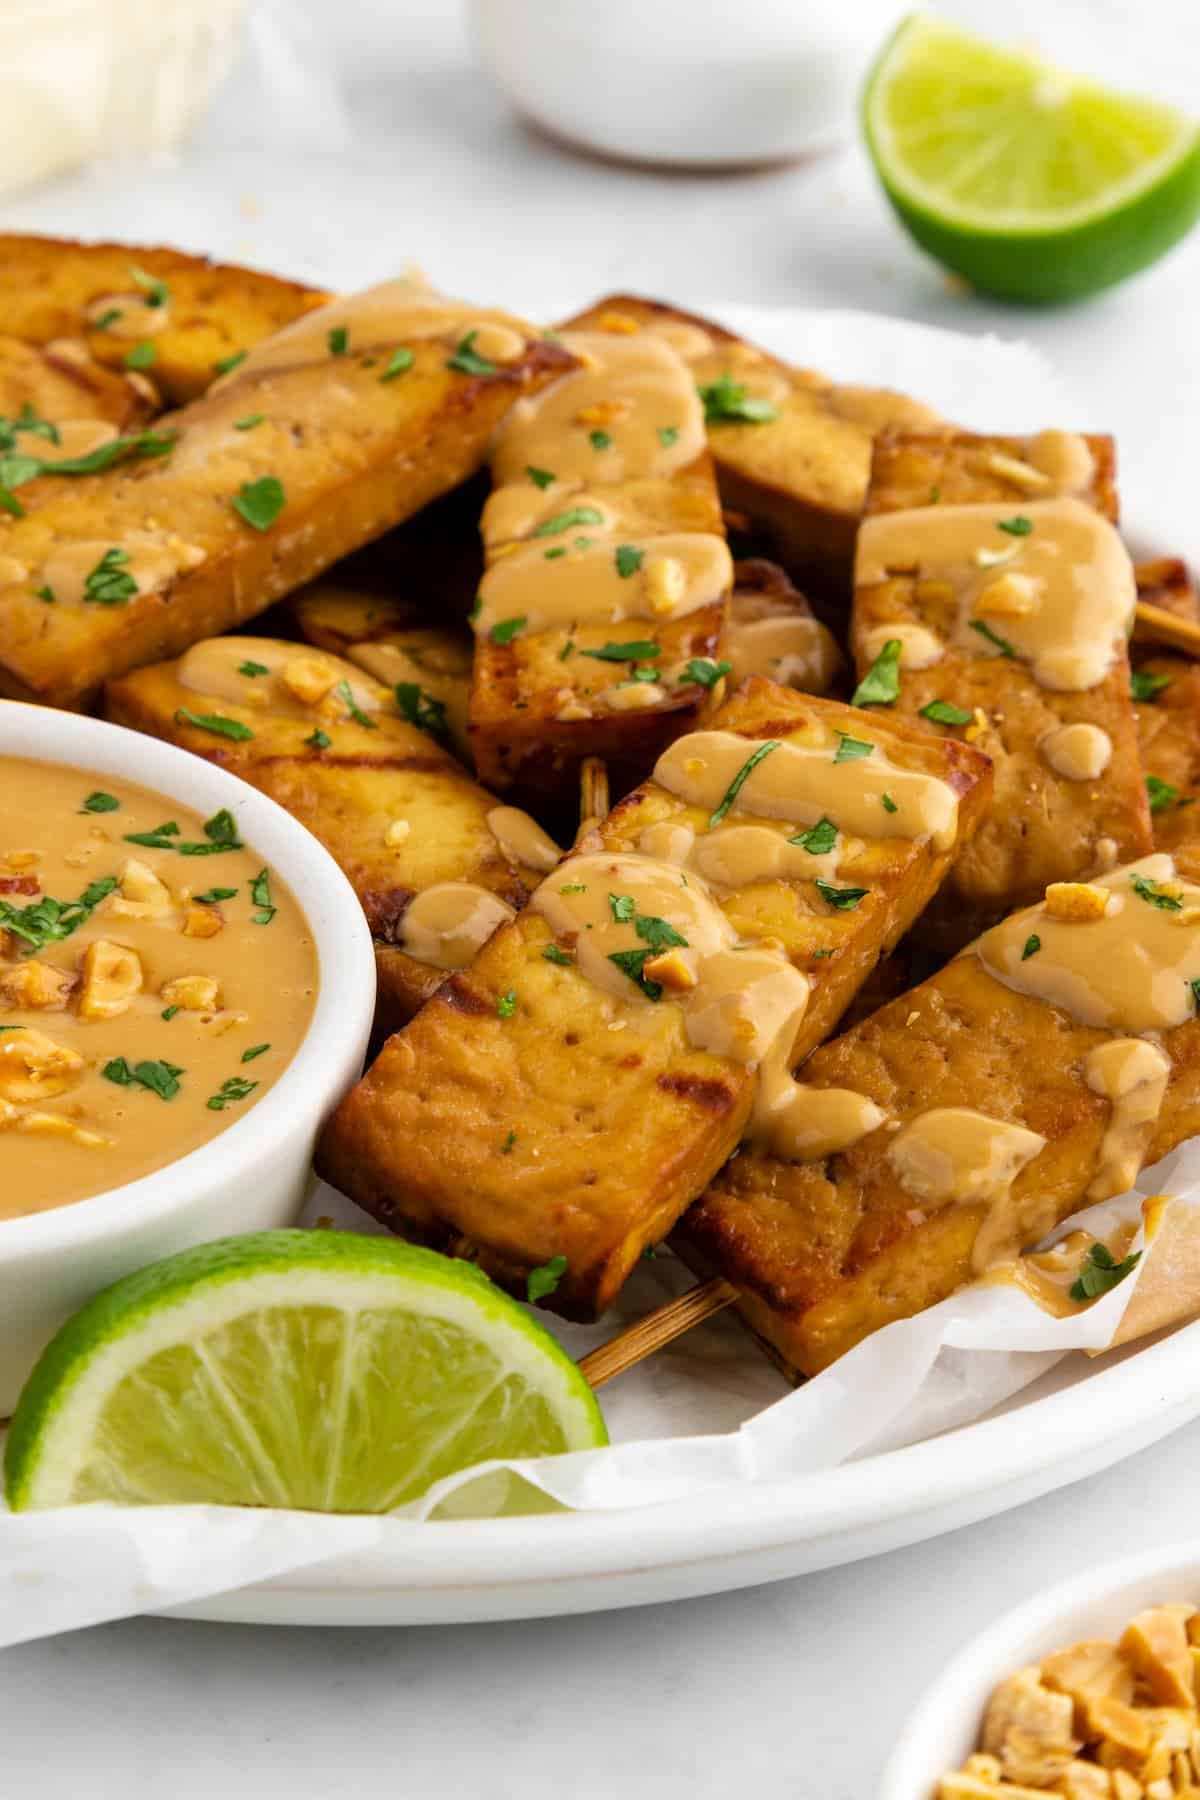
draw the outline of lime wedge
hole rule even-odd
[[[892,205],[919,244],[978,289],[1009,299],[1027,302],[1061,301],[1089,295],[1148,266],[1185,235],[1200,213],[1200,125],[1168,107],[1111,92],[1018,52],[992,45],[924,15],[914,15],[899,27],[872,68],[864,95],[864,123],[869,153]]]
[[[100,1501],[134,1504],[210,1503],[382,1514],[417,1497],[443,1477],[492,1457],[525,1457],[593,1447],[608,1441],[598,1405],[577,1367],[540,1324],[471,1265],[390,1240],[326,1231],[284,1231],[229,1238],[186,1251],[124,1279],[89,1303],[58,1333],[29,1379],[11,1424],[5,1456],[6,1497],[14,1511]]]

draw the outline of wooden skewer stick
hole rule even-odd
[[[728,1307],[736,1297],[735,1289],[722,1278],[718,1277],[697,1286],[678,1298],[658,1308],[582,1358],[578,1368],[594,1390],[643,1360],[705,1320]]]
[[[591,756],[582,761],[580,772],[580,834],[597,825],[609,814],[611,803],[607,766],[602,758]]]
[[[1148,641],[1164,644],[1200,659],[1200,625],[1179,617],[1165,609],[1146,602],[1139,602],[1136,607],[1135,638],[1142,642]]]

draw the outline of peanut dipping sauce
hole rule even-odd
[[[185,1155],[244,1116],[281,1076],[309,1028],[318,986],[317,956],[308,922],[290,891],[222,811],[207,822],[188,808],[129,782],[59,766],[9,758],[0,763],[0,1108],[0,1220],[41,1212],[111,1190]],[[171,848],[127,842],[127,834],[152,834]]]

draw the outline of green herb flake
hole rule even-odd
[[[568,639],[558,654],[558,661],[563,662],[569,659],[575,649],[575,643],[573,639]]]
[[[632,896],[628,895],[618,895],[610,893],[608,897],[611,912],[614,920],[619,923],[625,923],[633,920],[637,906]]]
[[[274,524],[284,507],[286,499],[284,487],[277,477],[269,475],[252,482],[243,483],[230,505],[248,525],[260,532],[265,532]]]
[[[497,999],[497,1013],[500,1019],[509,1019],[514,1015],[516,1010],[517,998],[515,990],[511,989]]]
[[[662,649],[658,643],[650,640],[633,640],[622,642],[609,641],[599,648],[584,650],[579,654],[598,660],[609,662],[639,661],[659,657]]]
[[[974,619],[968,621],[970,628],[996,648],[1001,656],[1008,658],[1013,658],[1017,655],[1014,646],[1007,640],[998,634],[982,620]]]
[[[122,359],[124,367],[135,370],[146,369],[155,363],[157,356],[157,347],[152,341],[147,340],[138,343],[125,353]]]
[[[526,1296],[529,1303],[533,1304],[553,1294],[557,1289],[568,1267],[567,1258],[563,1255],[557,1255],[548,1262],[528,1272],[526,1284]]]
[[[857,739],[847,733],[838,730],[839,743],[833,758],[835,764],[860,759],[871,755],[875,748],[874,743]]]
[[[303,742],[305,746],[319,750],[327,749],[330,745],[332,740],[322,729],[316,728]]]
[[[581,893],[586,891],[586,884],[580,883],[571,883],[563,886],[559,889],[560,893],[567,894]]]
[[[557,547],[545,551],[543,554],[545,560],[555,560],[563,558],[567,555],[567,549],[564,547]]]
[[[139,592],[138,585],[125,566],[129,560],[127,552],[115,546],[107,550],[84,580],[84,601],[102,605],[122,605]]]
[[[402,682],[395,685],[394,693],[398,710],[403,718],[444,745],[449,741],[449,728],[446,703],[423,690],[419,684]]]
[[[198,895],[194,897],[199,904],[214,905],[222,901],[236,897],[239,889],[224,887],[213,887]]]
[[[248,354],[247,349],[241,349],[219,360],[213,364],[214,373],[219,377],[228,374],[245,360]]]
[[[618,574],[623,580],[632,577],[641,567],[646,551],[631,545],[623,544],[616,547],[615,554],[615,562]]]
[[[350,718],[362,727],[371,730],[378,729],[377,721],[370,718],[357,704],[348,678],[343,678],[335,687],[333,691],[346,708]]]
[[[733,806],[742,789],[755,767],[780,746],[780,740],[768,740],[758,746],[734,776],[720,803],[708,821],[709,829],[714,828],[721,823]]]
[[[496,364],[478,355],[472,347],[478,331],[473,330],[464,336],[458,345],[453,356],[447,360],[446,367],[469,376],[484,377],[493,375],[498,372]]]
[[[544,948],[542,954],[544,959],[561,966],[572,966],[573,958],[556,944],[550,944]]]
[[[598,508],[584,506],[577,506],[554,515],[538,524],[531,533],[532,538],[550,537],[577,526],[599,526],[604,524],[604,516]]]
[[[490,634],[491,641],[498,645],[508,645],[524,629],[527,623],[527,616],[521,615],[498,621],[492,628]]]
[[[657,435],[660,445],[665,448],[673,447],[679,438],[679,428],[675,426],[666,426],[657,428]]]
[[[553,472],[527,464],[525,471],[526,475],[540,490],[544,490],[554,483],[556,478]]]
[[[392,351],[382,372],[378,378],[380,383],[389,383],[412,368],[415,359],[412,349],[401,346]]]
[[[838,834],[836,825],[828,817],[824,817],[815,824],[803,832],[789,839],[788,843],[802,848],[812,855],[825,855],[832,851],[836,843]]]
[[[123,309],[116,307],[108,307],[95,320],[91,321],[91,329],[98,331],[107,331],[123,317]]]
[[[179,836],[180,828],[177,822],[169,821],[143,832],[124,834],[124,841],[144,847],[159,849],[175,849],[172,839]]]
[[[242,1065],[248,1063],[256,1059],[271,1048],[271,1044],[267,1042],[246,1049],[241,1056]]]
[[[209,1110],[222,1111],[231,1103],[243,1100],[256,1090],[259,1083],[235,1076],[226,1079],[216,1093],[208,1098],[206,1105]]]
[[[727,370],[715,383],[697,388],[704,407],[706,422],[710,424],[731,423],[767,423],[779,417],[778,410],[769,400],[752,396],[745,386],[734,381]]]
[[[269,675],[270,671],[268,666],[252,660],[246,660],[239,665],[237,672],[243,676],[252,678],[260,676]]]
[[[1132,700],[1142,703],[1153,702],[1160,693],[1170,685],[1172,679],[1169,675],[1157,674],[1140,670],[1132,670],[1130,677],[1130,692]]]
[[[886,641],[877,657],[854,691],[851,703],[857,706],[872,705],[892,705],[900,694],[900,659],[902,651],[901,640],[892,638]]]
[[[85,813],[106,813],[119,810],[120,804],[116,797],[102,790],[97,790],[92,792],[86,797],[80,810]]]
[[[344,326],[335,326],[327,332],[327,343],[332,356],[342,356],[347,353],[349,346],[349,336],[348,329]]]
[[[1192,980],[1187,984],[1189,988],[1192,998],[1193,1006],[1196,1012],[1200,1015],[1200,980]]]
[[[251,883],[251,897],[253,905],[258,909],[252,916],[252,923],[259,925],[269,925],[278,911],[272,902],[269,871],[264,867]]]
[[[130,273],[132,278],[145,295],[145,305],[153,309],[157,309],[166,306],[170,299],[170,291],[166,282],[138,267],[131,265]]]
[[[164,1101],[174,1098],[180,1090],[179,1078],[185,1071],[180,1067],[161,1060],[142,1060],[131,1066],[124,1056],[107,1061],[102,1070],[103,1076],[118,1086],[139,1086],[155,1094]]]
[[[818,878],[815,885],[822,898],[833,908],[840,911],[854,910],[868,893],[868,889],[851,887],[839,888],[823,880]]]
[[[1177,801],[1179,797],[1179,788],[1154,775],[1150,774],[1145,777],[1145,785],[1149,802],[1149,808],[1152,815],[1160,813]]]
[[[1141,1252],[1133,1252],[1118,1263],[1104,1243],[1094,1243],[1084,1257],[1079,1276],[1069,1290],[1071,1298],[1080,1303],[1090,1301],[1112,1290],[1134,1270],[1141,1259]]]
[[[264,421],[266,415],[260,412],[248,415],[234,422],[234,428],[241,433],[255,428]]]
[[[54,604],[56,600],[56,596],[53,589],[49,585],[45,585],[35,591],[35,596],[47,604]]]
[[[501,1146],[501,1154],[507,1155],[510,1154],[517,1140],[517,1134],[515,1130],[510,1130]]]
[[[1034,529],[1033,521],[1024,515],[1015,515],[1009,518],[995,522],[997,529],[1011,536],[1021,538],[1031,535]]]
[[[1136,895],[1145,902],[1160,910],[1176,912],[1182,910],[1183,902],[1179,897],[1164,892],[1159,883],[1135,873],[1131,877],[1131,885]]]
[[[885,791],[881,796],[881,802],[885,810],[890,814],[896,813],[899,809],[897,804],[888,792]]]
[[[612,438],[610,434],[602,430],[592,430],[589,434],[589,442],[593,450],[600,452],[607,450],[612,447]]]
[[[970,723],[974,713],[956,706],[950,702],[940,698],[936,698],[920,709],[919,716],[942,725],[957,727]]]
[[[692,658],[684,666],[680,673],[679,680],[684,683],[694,683],[710,691],[714,688],[718,681],[732,672],[732,664],[725,661],[718,662],[708,658]]]
[[[176,1016],[181,1009],[179,1005],[171,1005],[162,1011],[160,1015],[161,1019],[168,1022]]]
[[[632,949],[609,953],[608,959],[626,975],[652,1001],[659,1001],[663,991],[662,985],[644,976],[644,966],[656,953],[652,948],[641,950]]]
[[[59,901],[46,894],[21,909],[0,897],[0,927],[11,932],[27,946],[24,954],[29,955],[49,943],[63,940],[85,923],[100,902],[117,888],[117,877],[107,876],[92,882],[76,900]]]
[[[1023,946],[1021,956],[1021,961],[1027,960],[1039,952],[1041,948],[1041,938],[1036,934],[1029,934]]]
[[[254,737],[253,731],[243,723],[223,715],[211,714],[197,714],[185,708],[178,708],[174,715],[175,721],[235,741],[245,741]]]

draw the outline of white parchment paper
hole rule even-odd
[[[973,1288],[870,1339],[804,1388],[792,1392],[730,1314],[710,1321],[605,1389],[602,1400],[613,1443],[605,1450],[508,1466],[443,1482],[410,1513],[466,1516],[494,1510],[511,1490],[510,1469],[565,1505],[585,1509],[640,1507],[828,1467],[966,1424],[1018,1393],[1063,1356],[1108,1344],[1140,1276],[1141,1270],[1075,1318],[1051,1320],[1017,1288]],[[390,1521],[215,1508],[85,1508],[16,1516],[0,1513],[0,1646],[143,1611],[164,1609],[319,1564],[381,1543]],[[777,352],[846,379],[894,385],[918,393],[967,426],[1012,430],[1083,420],[1045,361],[1027,346],[961,336],[903,322],[849,314],[780,313],[777,328],[765,333],[758,312],[755,330]],[[666,1254],[640,1265],[613,1315],[590,1329],[549,1323],[577,1356],[693,1283],[683,1266]],[[1117,1217],[1140,1217],[1140,1196],[1168,1191],[1200,1204],[1200,1140],[1143,1177],[1138,1193],[1071,1220],[1109,1228]],[[340,1196],[319,1188],[305,1216],[332,1215],[339,1225],[369,1231],[374,1226]],[[737,308],[722,309],[735,328]]]

